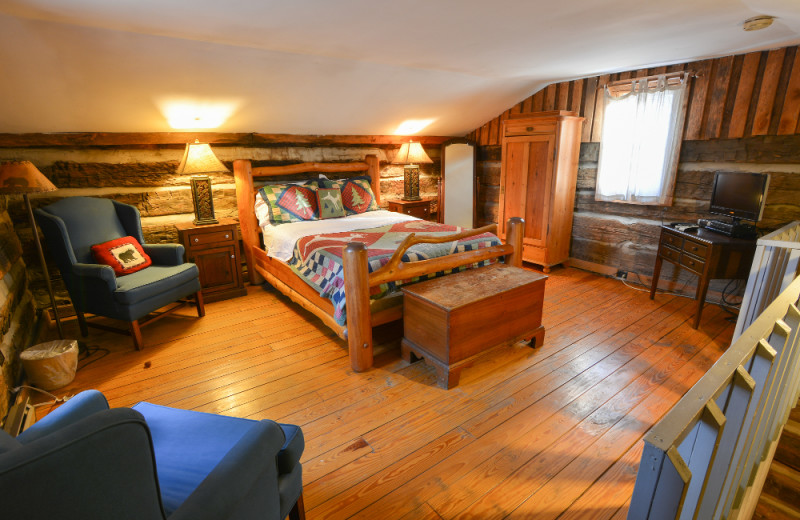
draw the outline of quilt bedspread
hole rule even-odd
[[[338,233],[311,235],[299,239],[295,245],[293,257],[289,262],[291,269],[318,291],[320,295],[333,301],[334,309],[334,319],[341,325],[346,324],[346,318],[342,254],[344,246],[351,241],[359,241],[367,246],[369,272],[374,272],[386,264],[401,242],[411,233],[418,235],[439,236],[452,234],[462,231],[459,227],[431,222],[414,220],[367,229]],[[418,244],[408,249],[403,258],[404,262],[423,260],[455,253],[500,245],[500,241],[494,234],[485,233],[473,237],[440,244]],[[478,267],[492,263],[494,259],[406,280],[392,282],[371,288],[370,298],[376,299],[396,291],[399,286],[440,276],[472,267]]]

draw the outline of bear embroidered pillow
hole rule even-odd
[[[131,236],[127,236],[91,246],[91,251],[93,256],[98,263],[111,266],[117,276],[127,275],[148,267],[152,264],[151,258],[146,254],[137,240]]]

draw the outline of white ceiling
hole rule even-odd
[[[392,134],[405,119],[435,119],[422,135],[464,135],[550,82],[800,43],[800,0],[406,0],[402,2],[367,0],[0,0],[0,132],[138,132],[171,130],[164,108],[179,102],[222,109],[224,122],[214,131],[307,134]],[[742,31],[743,20],[762,13],[778,17],[771,28],[755,32]]]

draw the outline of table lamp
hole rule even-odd
[[[55,191],[59,189],[48,179],[29,161],[10,161],[0,164],[0,193],[9,195],[22,194],[25,202],[36,247],[44,276],[60,340],[64,338],[57,307],[51,283],[28,194]]]
[[[420,189],[419,180],[419,168],[418,163],[433,163],[422,147],[421,143],[410,141],[403,144],[393,160],[391,164],[404,164],[404,193],[403,200],[421,200],[419,193]]]
[[[187,143],[184,155],[177,169],[177,174],[189,174],[193,176],[190,178],[195,217],[194,223],[198,225],[215,224],[219,221],[215,218],[211,188],[211,181],[209,175],[193,175],[196,174],[218,172],[229,172],[230,170],[215,156],[208,143],[201,143],[197,140],[193,143]]]

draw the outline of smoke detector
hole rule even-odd
[[[774,17],[767,15],[761,15],[747,19],[743,23],[743,29],[746,31],[754,31],[764,29],[768,27],[773,23]]]

